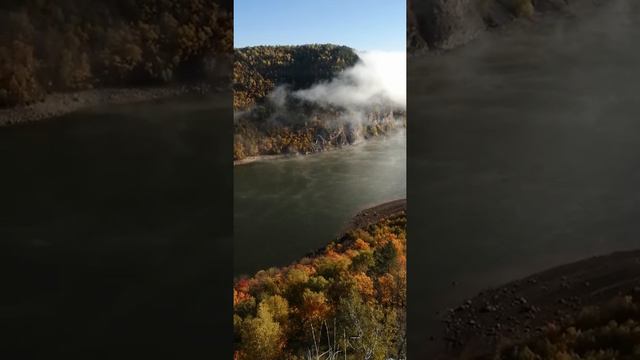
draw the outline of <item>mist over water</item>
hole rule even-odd
[[[379,137],[360,144],[326,152],[287,159],[260,162],[234,167],[234,251],[235,275],[252,274],[258,270],[276,266],[285,266],[309,253],[325,246],[337,236],[359,210],[406,196],[406,138],[404,130],[400,130],[389,136]]]
[[[498,285],[546,268],[582,258],[640,246],[640,186],[640,47],[636,46],[640,35],[640,3],[633,1],[611,1],[594,11],[583,11],[576,17],[547,17],[534,24],[522,24],[486,36],[458,50],[432,57],[409,58],[408,104],[409,124],[409,263],[409,347],[411,356],[425,355],[429,350],[428,336],[439,336],[439,315],[485,288]]]

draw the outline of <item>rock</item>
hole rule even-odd
[[[520,297],[517,301],[521,304],[526,305],[528,303],[526,299],[524,297]]]
[[[493,312],[497,311],[497,308],[489,303],[486,303],[480,310],[480,312],[487,313]]]

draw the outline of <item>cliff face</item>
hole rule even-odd
[[[503,26],[518,18],[526,18],[531,19],[549,12],[569,12],[574,8],[589,3],[594,3],[593,0],[455,0],[410,0],[408,7],[408,43],[409,51],[424,50],[449,50],[462,45],[474,39],[489,29]]]

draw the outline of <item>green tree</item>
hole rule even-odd
[[[269,309],[268,305],[261,304],[259,307],[257,317],[246,319],[242,322],[241,331],[241,340],[242,338],[240,353],[242,359],[251,360],[274,360],[279,358],[281,354],[283,346],[282,331],[280,325],[273,318],[273,316]]]

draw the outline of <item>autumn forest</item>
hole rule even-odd
[[[0,107],[7,107],[40,101],[48,93],[106,87],[140,86],[207,79],[221,61],[228,61],[232,50],[232,15],[215,2],[201,0],[183,1],[161,0],[122,0],[100,1],[62,0],[56,2],[39,0],[15,1],[3,1],[0,11]]]
[[[350,231],[321,250],[289,266],[260,271],[251,277],[243,277],[235,281],[234,292],[234,336],[236,344],[236,359],[258,360],[323,358],[372,359],[406,358],[405,330],[406,290],[406,216],[404,212],[383,219],[373,224]]]

